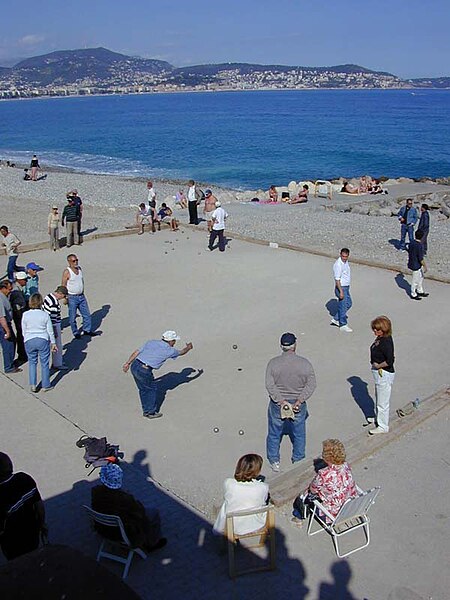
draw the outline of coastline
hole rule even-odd
[[[229,215],[227,229],[239,235],[291,245],[313,251],[317,250],[337,254],[341,246],[348,246],[355,258],[383,264],[391,268],[406,268],[407,254],[395,250],[394,243],[399,237],[398,219],[391,216],[373,216],[343,209],[350,201],[356,205],[380,201],[380,197],[336,197],[331,203],[322,198],[311,197],[307,205],[288,205],[284,203],[272,205],[249,202],[251,193],[199,183],[203,190],[210,187],[226,208]],[[47,220],[51,205],[55,202],[62,210],[66,203],[66,192],[76,188],[84,204],[82,231],[87,235],[122,230],[134,224],[137,205],[147,199],[146,178],[99,174],[90,174],[58,169],[49,170],[47,178],[37,182],[23,181],[21,169],[2,166],[0,170],[0,193],[1,221],[11,229],[25,245],[48,241]],[[431,275],[450,278],[450,221],[436,209],[432,211],[429,243],[430,249],[427,264]],[[450,186],[417,183],[401,184],[391,183],[389,195],[382,198],[398,201],[402,191],[415,198],[416,205],[435,195],[434,208],[439,206],[439,193],[450,197]],[[163,201],[173,205],[173,196],[181,186],[186,192],[186,182],[165,181],[153,179],[159,206]],[[187,210],[175,208],[174,215],[182,225],[188,222]],[[151,247],[151,235],[142,237],[147,253]],[[2,272],[7,261],[2,255],[0,262]],[[205,222],[197,229],[205,231]],[[60,227],[60,238],[66,234]],[[202,217],[202,206],[198,217]]]

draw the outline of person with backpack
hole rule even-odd
[[[189,185],[187,197],[188,197],[189,225],[190,224],[198,225],[198,205],[205,199],[205,195],[201,189],[197,187],[194,180],[190,180],[188,184]]]

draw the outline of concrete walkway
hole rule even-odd
[[[0,430],[3,449],[10,453],[18,469],[33,473],[47,502],[54,542],[71,544],[94,556],[96,543],[79,507],[90,498],[81,452],[74,445],[82,430],[120,444],[126,455],[126,486],[148,504],[160,507],[170,544],[146,563],[133,565],[129,582],[144,598],[215,597],[231,598],[274,597],[283,589],[300,598],[384,598],[406,586],[423,598],[444,598],[448,584],[445,572],[449,514],[442,482],[446,476],[448,412],[424,427],[355,468],[360,487],[382,486],[382,493],[372,512],[373,540],[370,547],[346,561],[337,561],[326,535],[307,540],[304,532],[292,527],[282,509],[277,512],[279,571],[228,582],[226,558],[213,552],[208,525],[221,502],[222,480],[233,473],[237,457],[252,450],[264,454],[267,400],[264,385],[265,363],[278,352],[279,335],[288,329],[299,335],[299,352],[309,358],[317,371],[318,387],[309,404],[307,455],[311,458],[318,454],[324,437],[340,437],[344,442],[360,430],[364,412],[372,403],[368,350],[372,337],[370,319],[385,312],[393,319],[397,376],[392,398],[392,411],[414,398],[427,396],[448,383],[446,349],[450,326],[447,285],[429,282],[430,298],[414,304],[407,296],[405,279],[383,270],[360,266],[353,267],[351,326],[355,332],[348,335],[329,325],[329,312],[334,306],[330,259],[233,241],[225,254],[207,252],[204,232],[164,233],[102,240],[76,249],[85,272],[86,290],[96,325],[104,334],[89,341],[72,339],[69,328],[64,330],[67,362],[73,369],[56,379],[53,393],[33,395],[27,392],[26,370],[11,381],[1,376],[3,415]],[[120,367],[134,349],[169,327],[180,331],[184,341],[194,341],[194,351],[160,370],[164,399],[162,420],[143,420],[132,376],[123,374]],[[59,284],[66,252],[41,251],[30,257],[47,268],[41,275],[41,289],[45,294]],[[289,470],[290,444],[283,441],[282,467]],[[431,516],[423,501],[424,492],[434,503]]]

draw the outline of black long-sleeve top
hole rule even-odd
[[[380,364],[381,363],[386,362],[388,366],[383,368],[383,370],[394,373],[394,346],[392,336],[384,336],[382,337],[377,337],[370,348],[370,356],[371,364],[376,363]]]

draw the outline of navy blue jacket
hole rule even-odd
[[[408,261],[408,268],[413,271],[417,271],[421,268],[424,257],[424,251],[423,246],[418,240],[414,240],[409,244],[408,253],[409,256]]]
[[[425,234],[429,232],[430,223],[430,219],[429,212],[425,210],[425,211],[421,213],[420,219],[419,221],[418,230],[420,230]]]

